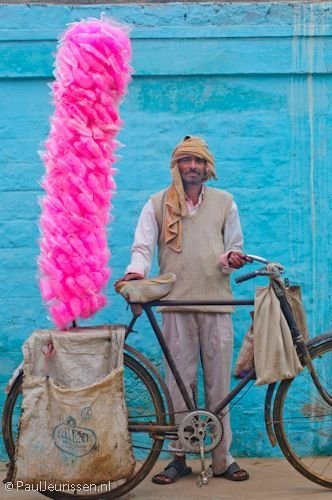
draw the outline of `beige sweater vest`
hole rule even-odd
[[[224,252],[224,246],[223,235],[225,222],[232,205],[232,196],[228,193],[219,189],[207,187],[203,200],[194,215],[183,217],[182,222],[182,240],[183,244],[182,251],[178,253],[170,249],[164,242],[162,229],[164,205],[166,190],[161,191],[151,197],[159,232],[158,249],[158,260],[161,274],[172,272],[176,274],[177,279],[174,288],[166,299],[173,300],[232,300],[232,294],[229,281],[229,275],[224,274],[219,263],[219,258]],[[233,306],[186,306],[160,308],[163,311],[230,312],[234,310]]]

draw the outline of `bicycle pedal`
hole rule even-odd
[[[211,466],[210,465],[207,471],[203,470],[201,472],[199,477],[197,481],[197,486],[200,487],[201,487],[208,484],[209,482],[209,480],[213,475]]]
[[[203,485],[203,483],[200,477],[199,480],[198,478],[196,482],[197,486],[197,487],[201,488]]]

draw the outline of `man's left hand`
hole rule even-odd
[[[244,266],[248,261],[248,260],[245,255],[239,252],[238,252],[233,251],[228,254],[228,263],[229,267],[233,268],[238,269]]]

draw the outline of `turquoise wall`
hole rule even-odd
[[[101,11],[132,25],[134,79],[122,108],[122,116],[126,123],[119,138],[126,147],[120,150],[122,158],[118,163],[117,191],[113,211],[115,218],[109,233],[109,242],[112,252],[113,281],[122,274],[128,262],[135,224],[141,208],[150,194],[169,184],[169,157],[173,146],[186,134],[199,134],[207,139],[216,158],[219,179],[214,185],[232,192],[239,207],[248,252],[260,254],[283,263],[291,280],[302,285],[311,335],[331,328],[332,316],[331,202],[332,198],[331,160],[332,86],[332,3],[260,3],[147,4],[87,6],[0,5],[0,142],[1,172],[0,195],[0,300],[1,316],[0,337],[1,357],[0,372],[1,406],[4,398],[3,389],[11,373],[20,361],[22,341],[37,327],[48,327],[47,311],[41,302],[36,276],[36,258],[38,254],[39,181],[44,171],[37,153],[49,130],[49,117],[52,112],[48,84],[52,79],[52,66],[57,37],[69,23],[90,16],[99,16]],[[274,454],[264,434],[262,406],[264,388],[252,389],[233,411],[234,453],[242,455]],[[121,299],[115,295],[111,283],[108,290],[109,304],[93,321],[128,322],[130,315]],[[159,364],[160,355],[145,322],[141,320],[131,341]],[[235,318],[237,351],[248,324],[249,311],[237,311]],[[253,296],[254,286],[252,282],[235,289],[236,297]]]

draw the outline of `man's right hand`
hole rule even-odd
[[[143,278],[145,277],[138,273],[126,273],[124,276],[116,280],[116,281],[114,284],[115,290],[118,291],[117,288],[117,287],[120,282],[127,281],[145,279]]]
[[[240,252],[231,251],[228,255],[228,263],[229,267],[236,269],[238,269],[242,267],[247,263],[253,261],[244,254]]]
[[[117,285],[118,287],[119,283],[125,281],[138,280],[145,279],[143,278],[145,277],[140,274],[136,273],[126,273],[124,276],[116,280],[114,284],[115,289],[118,293]],[[139,304],[131,304],[130,307],[132,312],[134,316],[140,316],[142,313],[142,306]]]

